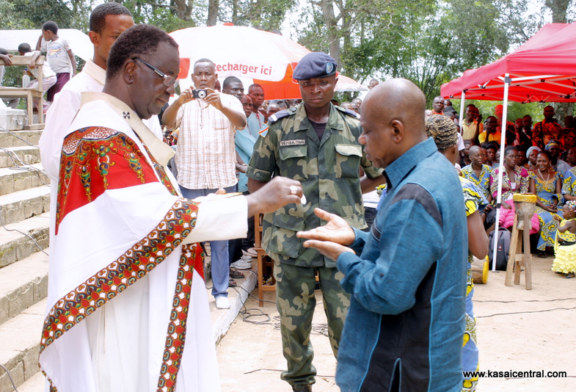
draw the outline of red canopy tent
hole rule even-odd
[[[523,45],[510,54],[492,63],[473,70],[467,70],[461,77],[443,85],[441,89],[442,97],[459,98],[464,94],[466,99],[491,100],[502,100],[506,98],[504,89],[508,87],[507,98],[512,101],[523,102],[576,102],[576,57],[574,53],[576,49],[576,24],[547,24],[535,35]]]
[[[576,49],[576,23],[574,24],[548,24],[523,45],[510,54],[492,63],[473,70],[467,70],[461,77],[441,86],[441,95],[446,98],[461,98],[460,123],[463,119],[465,99],[490,100],[503,100],[503,114],[502,123],[506,124],[508,99],[519,102],[576,102],[576,57],[574,53]],[[497,206],[501,205],[502,171],[499,170],[498,179]],[[506,127],[502,127],[501,146],[505,146],[506,134]],[[498,207],[494,232],[498,232],[500,211]],[[494,241],[493,261],[496,257],[497,241]],[[500,167],[503,167],[504,154],[500,153]],[[496,263],[492,263],[495,270]]]

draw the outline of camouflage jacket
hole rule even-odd
[[[375,178],[382,174],[381,170],[375,168],[365,155],[358,139],[362,131],[359,120],[345,110],[335,106],[331,107],[330,115],[321,141],[307,117],[304,106],[300,104],[297,108],[277,113],[275,118],[271,118],[268,133],[257,140],[246,176],[261,182],[267,182],[276,174],[300,181],[307,200],[307,205],[291,204],[265,216],[263,226],[263,244],[268,254],[281,262],[306,267],[335,267],[335,262],[321,255],[317,250],[302,247],[303,240],[296,238],[296,231],[311,229],[320,225],[320,220],[313,214],[314,208],[318,207],[341,216],[354,227],[364,229],[365,225],[358,169],[362,167],[368,177]]]

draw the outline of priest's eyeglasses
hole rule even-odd
[[[168,87],[174,85],[176,78],[176,77],[168,75],[163,72],[156,67],[141,59],[137,57],[133,57],[132,60],[141,62],[143,64],[155,73],[155,74],[163,79],[163,84]]]

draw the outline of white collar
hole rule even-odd
[[[106,74],[106,70],[95,64],[92,60],[88,60],[85,64],[85,65],[82,71],[85,72],[96,81],[103,86],[105,84]]]
[[[175,154],[174,150],[155,136],[153,132],[144,124],[136,112],[122,101],[111,95],[100,92],[83,92],[81,95],[81,105],[94,101],[104,101],[120,115],[122,116],[141,140],[148,148],[153,157],[162,165],[166,166],[168,162]]]

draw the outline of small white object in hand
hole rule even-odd
[[[291,187],[290,185],[290,194],[294,195],[298,193],[297,192],[298,188],[296,186],[292,185]],[[306,204],[306,199],[304,193],[301,198],[301,204]]]

